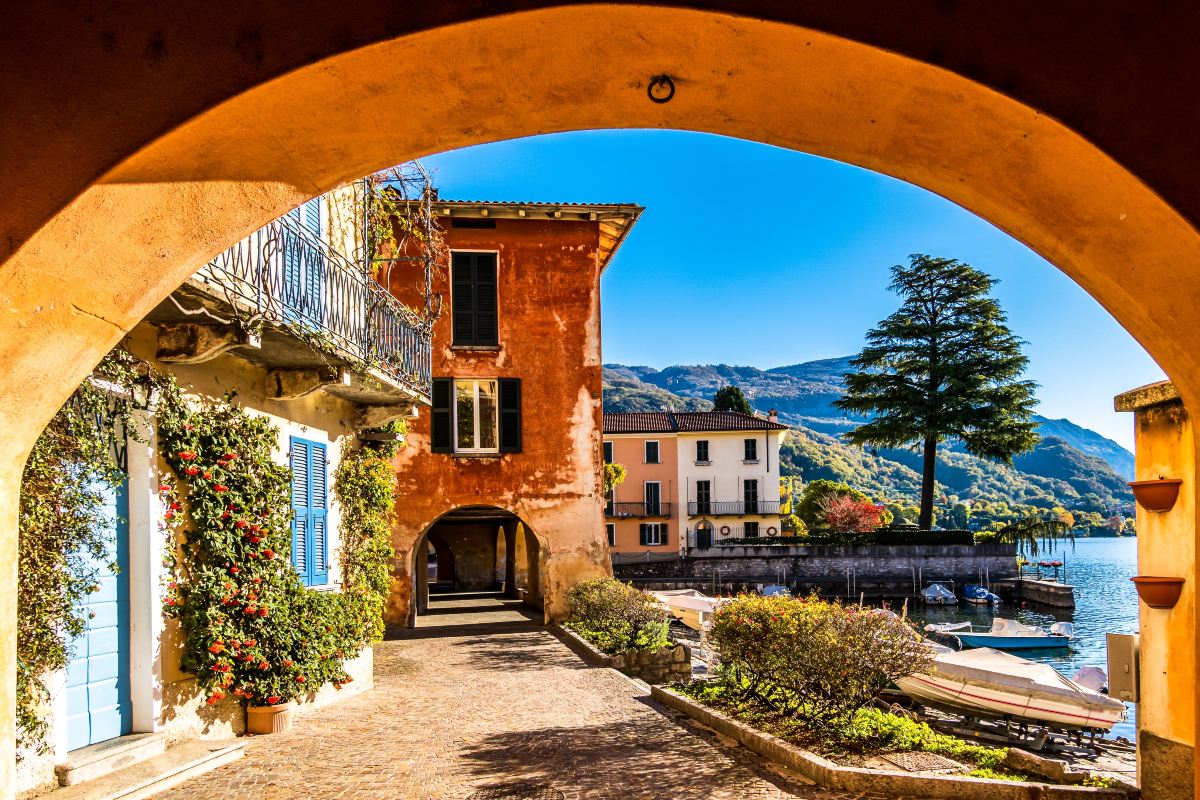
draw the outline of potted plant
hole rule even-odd
[[[1134,481],[1127,484],[1132,488],[1137,504],[1147,511],[1154,512],[1165,512],[1170,510],[1176,503],[1182,479],[1169,479],[1161,477],[1153,480]]]
[[[1180,596],[1183,583],[1185,579],[1176,577],[1152,576],[1136,576],[1130,579],[1135,585],[1140,599],[1152,608],[1167,609],[1174,607]]]

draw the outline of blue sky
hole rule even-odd
[[[599,131],[549,135],[479,146],[426,158],[444,198],[465,199],[639,203],[647,209],[602,279],[604,361],[664,367],[673,364],[725,363],[765,368],[858,352],[868,329],[897,308],[898,298],[887,291],[890,267],[913,253],[959,258],[1001,280],[995,291],[1015,333],[1028,342],[1029,376],[1039,383],[1040,414],[1066,417],[1132,448],[1132,418],[1112,411],[1114,394],[1164,377],[1161,370],[1113,318],[1072,281],[1031,250],[973,214],[921,188],[870,171],[800,153],[712,135],[669,131]]]

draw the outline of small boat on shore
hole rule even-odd
[[[685,589],[683,590],[668,590],[651,592],[651,595],[668,608],[670,612],[686,626],[695,631],[702,631],[709,618],[722,599],[709,597],[696,590]]]
[[[966,584],[963,590],[963,598],[969,603],[980,605],[994,605],[1001,603],[1001,598],[987,589],[983,586],[972,584]]]
[[[925,604],[930,605],[946,605],[957,604],[958,600],[957,596],[950,590],[940,583],[932,583],[921,591],[921,597]]]
[[[1126,717],[1126,709],[1121,701],[1070,680],[1048,665],[1036,663],[1005,652],[986,648],[975,650],[937,654],[934,659],[934,668],[930,673],[914,675],[898,680],[897,684],[906,694],[927,705],[962,715],[987,718],[1024,720],[1066,729],[1107,731]]]
[[[1074,635],[1073,625],[1063,622],[1055,623],[1048,631],[1012,620],[995,618],[990,629],[977,630],[968,622],[927,624],[924,631],[956,639],[962,648],[991,648],[1001,650],[1055,648],[1068,648]]]

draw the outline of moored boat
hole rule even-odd
[[[945,605],[956,604],[958,600],[957,596],[950,590],[940,583],[932,583],[921,591],[922,600],[928,605]]]
[[[696,590],[686,589],[684,590],[671,590],[651,592],[653,596],[667,607],[674,617],[678,618],[685,626],[696,631],[702,631],[712,613],[720,602],[720,598],[709,597]]]
[[[1073,625],[1063,622],[1055,623],[1048,631],[1012,620],[995,618],[990,629],[976,630],[968,622],[925,625],[926,632],[939,634],[956,639],[962,648],[990,648],[1002,650],[1022,649],[1063,648],[1068,647],[1074,634]]]
[[[1126,717],[1126,709],[1121,701],[1069,680],[1048,665],[1036,663],[1005,652],[985,648],[976,650],[944,653],[935,656],[933,671],[899,679],[896,684],[908,695],[927,705],[970,716],[1031,721],[1061,728],[1107,731]]]
[[[1001,603],[1001,598],[987,589],[983,586],[972,584],[966,584],[963,590],[963,598],[969,603],[980,605],[992,605]]]

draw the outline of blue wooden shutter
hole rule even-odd
[[[291,488],[293,513],[292,528],[292,563],[305,586],[310,585],[311,563],[308,546],[309,536],[309,444],[304,440],[293,437],[290,440],[290,466],[292,475]]]
[[[312,442],[309,445],[309,485],[310,495],[309,510],[311,521],[309,528],[312,546],[310,550],[311,555],[310,585],[324,585],[328,583],[329,566],[328,561],[327,510],[327,457],[325,445]]]

